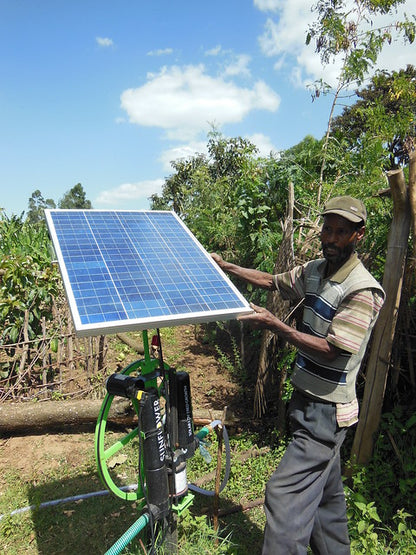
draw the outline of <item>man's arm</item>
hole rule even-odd
[[[297,348],[313,356],[319,356],[330,362],[336,358],[341,350],[328,342],[325,338],[321,338],[301,332],[289,326],[276,317],[266,309],[257,306],[251,303],[251,306],[255,312],[247,315],[240,316],[239,320],[247,323],[257,329],[267,329],[278,335]]]
[[[257,287],[270,290],[276,290],[276,287],[274,283],[272,274],[253,269],[246,268],[227,262],[219,255],[215,253],[211,253],[211,256],[221,269],[226,272],[244,281],[252,284]]]
[[[287,325],[266,309],[251,304],[254,311],[253,313],[239,317],[239,320],[246,322],[253,327],[259,329],[268,329],[283,338],[294,346],[301,349],[305,352],[322,357],[329,362],[335,359],[341,350],[328,342],[325,338],[321,338],[301,332]],[[246,268],[224,261],[220,255],[212,252],[211,256],[219,266],[224,271],[233,275],[260,288],[271,290],[277,290],[272,275],[261,271]]]

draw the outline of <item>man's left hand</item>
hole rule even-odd
[[[276,325],[277,318],[269,311],[252,303],[250,303],[251,308],[255,311],[251,313],[243,315],[238,317],[238,320],[244,322],[248,324],[255,329],[270,329]]]

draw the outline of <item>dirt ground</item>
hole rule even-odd
[[[252,409],[247,406],[240,387],[220,361],[221,357],[217,352],[212,343],[206,341],[198,328],[192,325],[175,328],[174,340],[163,346],[165,361],[179,369],[189,371],[191,382],[192,402],[194,411],[200,409],[221,411],[227,406],[235,415],[240,415]],[[42,434],[0,438],[0,496],[5,484],[1,474],[7,469],[14,469],[23,479],[32,479],[41,473],[46,466],[50,470],[58,466],[62,460],[75,467],[80,466],[93,449],[91,434],[77,433],[64,433],[54,434],[46,432]],[[139,357],[129,352],[122,364],[125,366]],[[108,360],[108,368],[116,368],[119,362]],[[227,339],[223,348],[227,350]]]

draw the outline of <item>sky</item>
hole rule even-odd
[[[207,135],[214,127],[226,137],[240,136],[251,140],[264,156],[295,146],[308,134],[320,139],[325,134],[332,97],[321,97],[313,102],[307,85],[322,77],[333,84],[337,74],[337,61],[323,69],[312,45],[304,45],[308,26],[317,15],[310,10],[315,0],[116,0],[0,0],[0,206],[8,216],[27,211],[29,199],[36,190],[57,203],[75,184],[81,183],[94,209],[148,209],[150,195],[161,192],[165,178],[174,173],[170,161],[206,151]],[[394,41],[379,57],[379,68],[396,71],[411,63],[416,65],[416,46]],[[415,0],[406,0],[400,9],[399,16],[416,14]]]

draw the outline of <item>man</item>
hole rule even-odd
[[[266,309],[252,305],[254,312],[240,318],[255,328],[269,329],[299,349],[291,378],[294,390],[289,408],[289,413],[293,437],[277,469],[267,484],[265,500],[266,525],[264,534],[263,555],[305,555],[309,544],[314,553],[322,555],[345,555],[350,553],[345,500],[341,474],[340,449],[348,427],[358,421],[358,406],[355,390],[356,377],[373,327],[384,300],[384,291],[359,260],[355,250],[364,235],[367,216],[365,206],[360,200],[347,196],[330,198],[323,211],[323,223],[320,236],[324,258],[312,261],[283,274],[274,275],[228,263],[215,253],[211,256],[223,270],[258,287],[278,291],[284,299],[305,300],[301,331],[294,329],[284,323]]]

